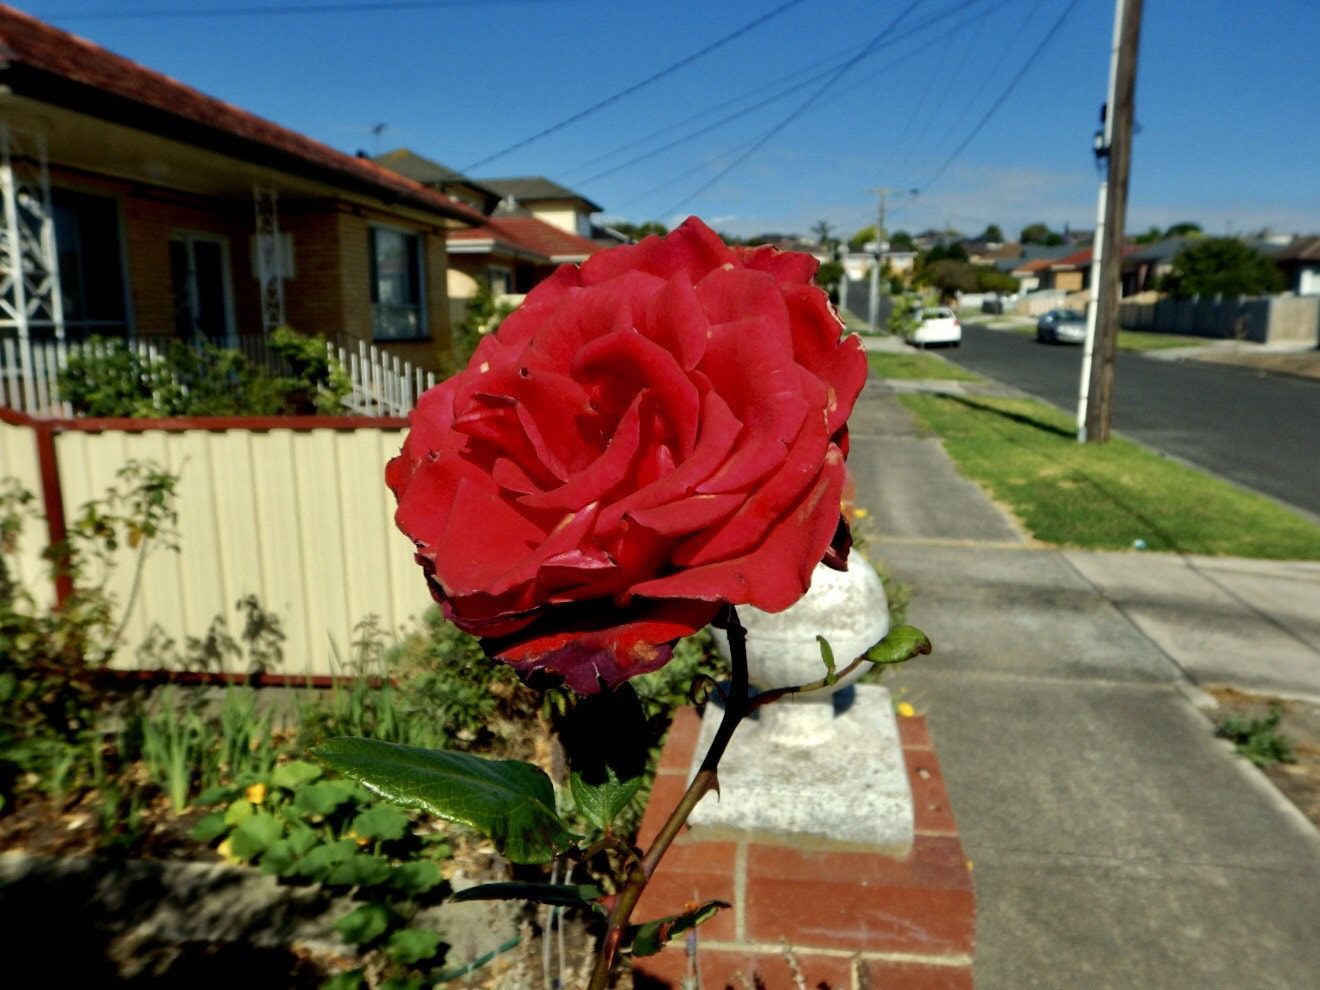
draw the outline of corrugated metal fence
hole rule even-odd
[[[398,629],[431,602],[408,540],[392,526],[393,499],[383,483],[384,464],[401,447],[405,421],[333,418],[36,421],[7,412],[0,419],[0,477],[12,476],[40,495],[43,481],[38,448],[40,433],[47,430],[58,475],[58,501],[68,517],[115,482],[115,473],[129,461],[151,461],[179,477],[177,496],[180,553],[160,551],[148,556],[116,666],[143,669],[134,647],[155,630],[182,646],[189,637],[203,637],[216,617],[223,617],[235,638],[242,626],[236,603],[251,595],[282,624],[284,663],[273,671],[294,677],[343,674],[336,661],[351,657],[355,625],[374,614],[386,629]],[[37,554],[47,535],[35,525],[26,531],[20,573],[27,585],[48,594]],[[133,575],[132,550],[123,549],[110,588],[121,602],[128,599]]]

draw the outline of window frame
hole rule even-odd
[[[369,295],[372,311],[372,342],[385,344],[429,341],[432,337],[429,326],[426,284],[426,246],[422,232],[399,226],[381,223],[370,223],[368,229]],[[379,241],[382,234],[401,237],[404,247],[405,263],[410,264],[413,270],[407,280],[410,288],[415,289],[415,300],[403,304],[383,303],[380,299],[380,252]],[[383,332],[383,308],[396,311],[409,311],[416,313],[416,331],[410,335]],[[407,246],[410,241],[415,245],[415,251],[409,251]]]
[[[62,183],[51,186],[49,200],[51,229],[54,242],[57,275],[56,286],[61,298],[61,325],[57,336],[65,340],[80,336],[83,340],[93,335],[131,340],[137,336],[128,250],[128,241],[123,196],[100,188]],[[58,236],[56,214],[58,201],[66,197],[101,200],[112,205],[115,228],[115,239],[119,265],[118,281],[123,318],[116,321],[89,320],[85,317],[77,320],[71,319],[64,282],[65,268],[59,257],[63,247]],[[80,233],[79,252],[83,254]],[[72,328],[77,328],[76,333],[70,334]]]

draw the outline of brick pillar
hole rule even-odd
[[[695,955],[703,990],[738,990],[759,980],[766,990],[789,990],[796,985],[795,964],[808,988],[825,982],[831,990],[971,990],[975,903],[970,864],[963,852],[934,750],[923,717],[897,719],[914,800],[915,838],[912,850],[901,859],[859,846],[797,845],[753,836],[706,839],[686,828],[666,854],[633,917],[638,921],[680,912],[688,902],[721,898],[734,906],[696,930]],[[638,840],[645,849],[683,791],[701,723],[694,710],[685,709],[676,716],[663,752],[653,794]],[[679,987],[690,966],[689,947],[677,942],[659,954],[634,961],[637,988]]]

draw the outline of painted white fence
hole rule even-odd
[[[293,430],[271,417],[254,429],[209,429],[204,419],[157,429],[135,420],[132,430],[83,428],[75,422],[48,424],[9,415],[0,420],[0,479],[10,475],[41,496],[41,477],[34,451],[38,429],[53,432],[60,501],[67,519],[73,520],[82,504],[102,496],[128,461],[151,461],[179,477],[177,492],[179,553],[161,550],[147,556],[115,666],[134,670],[161,666],[135,649],[152,633],[170,638],[181,649],[190,638],[203,638],[216,618],[223,619],[230,635],[237,639],[244,625],[236,603],[251,595],[281,622],[284,662],[270,671],[297,679],[346,673],[340,664],[352,657],[356,624],[374,614],[383,629],[396,630],[424,611],[431,601],[411,544],[393,525],[394,498],[383,483],[384,464],[400,449],[405,426],[397,420],[351,427],[341,418],[331,427],[315,427],[304,417]],[[22,533],[19,554],[5,558],[25,585],[46,601],[51,589],[38,553],[47,541],[46,525],[35,519]],[[108,589],[122,603],[130,598],[136,551],[122,548]],[[246,658],[232,658],[227,673],[244,675]]]
[[[347,371],[353,388],[343,404],[350,415],[377,417],[405,416],[422,392],[436,383],[437,376],[362,340],[349,345],[326,343],[327,353]],[[104,352],[110,345],[103,342],[78,343],[44,342],[30,344],[30,360],[24,361],[20,343],[11,337],[0,340],[0,406],[34,416],[67,418],[75,414],[69,403],[60,396],[58,379],[71,354]],[[262,338],[240,338],[239,348],[252,362],[274,368],[275,363]],[[164,349],[152,341],[138,340],[124,344],[141,357],[151,360],[162,358]]]

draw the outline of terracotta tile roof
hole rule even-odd
[[[1012,273],[1032,273],[1044,270],[1054,263],[1054,259],[1046,258],[1039,258],[1024,263],[1012,269]]]
[[[16,94],[42,100],[51,79],[96,91],[103,106],[106,96],[155,111],[158,119],[184,122],[225,138],[276,153],[281,159],[295,159],[283,168],[297,175],[299,162],[304,170],[339,178],[340,184],[372,187],[382,197],[469,222],[481,222],[481,214],[366,159],[353,157],[224,102],[76,36],[53,27],[10,7],[0,5],[0,77]],[[183,140],[176,129],[143,126],[151,118],[138,113],[124,123]],[[59,91],[74,109],[82,110],[91,103],[84,92],[70,94],[66,85]]]
[[[1093,251],[1092,247],[1088,247],[1049,262],[1048,267],[1058,270],[1064,270],[1080,268],[1090,264],[1093,257]],[[1122,253],[1126,255],[1140,250],[1142,246],[1133,244],[1124,246]]]
[[[1311,262],[1320,261],[1320,236],[1297,237],[1274,255],[1275,261],[1294,261]]]
[[[603,249],[601,245],[567,232],[535,217],[508,217],[488,220],[482,227],[452,231],[446,237],[451,246],[466,244],[478,245],[489,243],[493,246],[501,245],[534,254],[553,262],[581,261]]]

